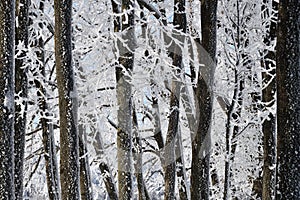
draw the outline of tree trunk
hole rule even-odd
[[[79,153],[77,121],[77,110],[78,108],[76,87],[75,86],[74,73],[72,63],[71,25],[72,11],[72,0],[54,0],[55,18],[55,52],[56,70],[59,99],[60,132],[60,175],[62,194],[62,199],[73,199],[75,200],[80,199],[79,172]]]
[[[14,64],[15,38],[15,1],[7,0],[2,0],[0,3],[0,71],[0,107],[1,105],[0,114],[0,195],[1,193],[0,199],[15,199],[14,180],[14,117],[15,113],[14,98],[14,86],[15,88],[14,78],[15,62]]]
[[[138,129],[138,124],[136,112],[134,106],[133,108],[133,114],[132,118],[133,122],[133,146],[133,155],[135,171],[135,175],[137,180],[137,184],[139,196],[139,200],[150,200],[150,198],[144,181],[142,167],[143,166],[142,161],[142,145],[139,134]]]
[[[178,134],[176,140],[175,147],[176,165],[176,171],[178,186],[180,200],[188,200],[187,181],[185,164],[183,155],[183,151],[181,134],[180,127],[178,127]]]
[[[299,96],[300,80],[299,74],[300,70],[300,1],[296,0],[287,0],[285,1],[279,1],[279,13],[276,54],[277,88],[277,169],[277,178],[278,192],[276,192],[276,199],[300,199],[300,154],[299,156],[300,148],[300,100]]]
[[[263,145],[264,150],[263,163],[264,161],[263,168],[262,187],[258,187],[262,190],[262,194],[259,194],[260,197],[265,200],[271,200],[275,195],[275,174],[276,154],[276,149],[275,126],[275,115],[270,112],[267,119],[264,120],[263,125]],[[275,52],[271,50],[267,50],[266,54],[263,59],[262,63],[264,70],[269,71],[262,74],[264,82],[267,83],[269,82],[269,85],[262,90],[262,100],[269,107],[273,106],[275,101],[274,97],[276,88],[276,84],[275,79],[271,80],[275,74]],[[275,22],[277,14],[276,13],[278,10],[278,3],[273,0],[271,1],[272,9],[268,8],[266,4],[262,6],[263,14],[263,19],[271,18],[272,19],[268,28],[268,32],[264,39],[265,46],[271,46],[271,43],[275,42],[276,36],[276,22]],[[270,0],[265,0],[264,3],[268,4]]]
[[[79,145],[80,165],[80,185],[81,199],[84,200],[91,200],[93,199],[92,188],[90,171],[88,155],[88,153],[86,145],[86,135],[85,128],[83,125],[79,125]]]
[[[176,78],[173,79],[171,84],[170,111],[168,128],[164,152],[164,157],[165,187],[165,200],[171,200],[176,199],[175,190],[176,169],[175,146],[176,137],[178,133],[180,97],[180,92],[181,86],[180,82],[182,70],[182,52],[179,46],[173,42],[171,50],[169,47],[169,55],[173,61],[173,65],[176,69],[174,70]],[[186,31],[186,25],[185,0],[174,0],[174,17],[173,24],[176,28],[176,34],[185,33]],[[178,39],[182,41],[183,37],[179,34]]]
[[[15,94],[17,94],[16,100],[22,100],[15,104],[15,126],[14,124],[15,132],[14,140],[15,172],[15,198],[19,200],[23,199],[23,176],[24,156],[25,144],[26,122],[27,100],[26,100],[28,92],[28,86],[27,73],[28,69],[25,65],[26,59],[26,52],[21,52],[20,58],[15,58]],[[22,42],[27,49],[28,43],[28,30],[29,20],[28,16],[29,0],[21,0],[17,2],[16,9],[16,13],[18,26],[16,27],[15,40],[16,46]]]
[[[199,72],[197,84],[197,88],[195,89],[197,108],[197,112],[199,112],[199,116],[197,118],[198,126],[195,130],[196,132],[192,142],[192,158],[191,195],[191,199],[209,199],[209,158],[210,156],[208,148],[202,152],[203,146],[210,146],[210,130],[212,110],[212,104],[213,100],[212,95],[212,90],[213,76],[214,66],[209,66],[215,64],[216,50],[216,22],[217,0],[205,0],[201,2],[201,23],[202,45],[204,49],[208,52],[207,58],[202,56],[199,61],[206,65],[204,66],[209,70],[208,74],[203,74]],[[213,63],[210,63],[211,59]]]
[[[135,36],[134,33],[134,11],[132,10],[133,2],[129,0],[122,0],[122,12],[126,12],[122,18],[122,39],[126,41],[127,48],[125,45],[118,41],[118,45],[120,54],[119,61],[119,66],[116,67],[116,79],[117,83],[116,87],[117,93],[117,103],[119,107],[117,112],[118,116],[117,146],[118,168],[119,199],[124,200],[128,200],[132,198],[132,169],[131,165],[132,161],[132,156],[131,152],[132,146],[132,100],[131,75],[133,69],[134,61]],[[125,69],[126,73],[123,73]]]

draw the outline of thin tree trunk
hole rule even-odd
[[[0,38],[0,104],[1,108],[0,113],[0,177],[0,199],[15,199],[14,178],[14,120],[15,116],[14,95],[14,90],[15,86],[14,79],[15,62],[14,64],[15,36],[15,1],[7,0],[2,0],[0,3],[0,31],[1,29]]]
[[[137,180],[138,191],[139,195],[139,200],[150,200],[150,198],[143,178],[142,167],[142,145],[140,139],[140,137],[138,131],[138,124],[136,112],[134,107],[133,109],[133,117],[132,115],[133,121],[133,138],[134,136],[133,143],[134,144],[133,151],[133,155],[135,171],[135,175]]]
[[[175,146],[176,165],[176,172],[178,185],[180,200],[188,200],[187,182],[186,171],[183,154],[182,141],[180,127],[179,128]]]
[[[108,165],[103,161],[105,159],[101,159],[101,163],[99,164],[99,168],[103,177],[104,184],[105,184],[108,195],[111,200],[118,200],[118,194],[111,171]],[[98,155],[102,155],[104,150],[103,148],[101,136],[99,131],[96,131],[96,137],[95,141],[96,141],[94,144],[97,156]]]
[[[176,168],[175,147],[176,135],[178,134],[179,112],[180,93],[181,85],[179,81],[177,81],[181,79],[180,74],[182,73],[181,68],[182,70],[182,52],[179,46],[173,43],[172,49],[169,48],[169,54],[173,61],[173,65],[177,68],[175,71],[176,80],[172,80],[171,90],[170,105],[170,111],[168,128],[164,152],[165,164],[164,162],[165,182],[165,200],[172,200],[176,198],[175,191]],[[181,0],[174,0],[174,17],[173,24],[180,33],[182,31],[184,34],[186,31],[186,20],[185,5],[185,1]],[[178,39],[183,39],[180,35]],[[178,32],[175,33],[178,34]]]
[[[267,119],[264,120],[263,125],[263,140],[264,150],[263,163],[264,161],[263,167],[262,190],[262,194],[258,194],[265,200],[271,200],[275,195],[275,175],[276,153],[276,149],[275,126],[276,122],[275,119],[275,115],[271,112],[270,112]],[[265,83],[269,83],[267,87],[262,90],[262,101],[267,104],[268,107],[271,107],[275,101],[274,96],[276,88],[276,83],[272,76],[275,76],[275,51],[267,50],[266,54],[263,59],[262,63],[265,70],[269,71],[262,74]],[[270,0],[264,0],[265,5],[262,7],[263,13],[263,18],[265,19],[271,17],[271,20],[266,37],[264,39],[264,43],[268,46],[270,46],[272,42],[275,42],[276,36],[276,22],[275,22],[278,9],[278,3],[273,0],[271,1],[272,7],[270,10],[265,4],[269,4]]]
[[[201,2],[201,8],[202,46],[208,53],[208,58],[202,56],[199,62],[203,62],[208,70],[208,74],[203,73],[199,70],[197,85],[195,92],[197,103],[196,107],[199,114],[197,118],[198,126],[195,130],[196,132],[192,142],[192,154],[191,199],[209,199],[209,156],[210,158],[209,148],[207,148],[202,152],[203,146],[210,147],[210,130],[212,110],[212,101],[213,103],[212,89],[214,66],[209,66],[215,64],[216,50],[216,22],[217,0],[205,0]],[[213,63],[210,63],[211,59]]]
[[[92,188],[90,171],[89,164],[88,153],[86,145],[86,135],[85,128],[83,125],[79,125],[78,132],[79,130],[79,145],[80,165],[80,185],[81,199],[84,200],[92,200],[93,198]]]
[[[71,26],[72,10],[72,0],[54,0],[55,18],[55,52],[56,70],[59,99],[60,130],[60,174],[62,194],[62,199],[71,199],[75,200],[80,199],[79,172],[79,153],[77,121],[77,111],[78,107],[77,98],[77,93],[75,85],[74,74],[72,62]]]
[[[80,191],[81,199],[84,200],[92,200],[93,198],[93,193],[92,189],[91,176],[90,169],[88,152],[87,147],[87,131],[86,133],[87,127],[82,123],[84,122],[79,122],[78,128],[79,138],[79,151],[80,161],[79,159],[80,165]],[[83,70],[79,63],[80,57],[80,55],[76,56],[77,55],[74,55],[74,59],[76,68],[83,74]],[[81,97],[79,101],[79,105],[83,104],[82,103],[82,99],[84,99],[86,95],[81,93]],[[85,82],[87,78],[85,75],[81,75],[80,74],[80,79],[81,79]],[[92,115],[89,115],[92,121]],[[90,92],[88,91],[83,91],[88,93]],[[84,119],[79,120],[80,121]]]
[[[46,98],[48,95],[44,86],[46,84],[44,80],[46,79],[45,68],[45,61],[44,42],[42,38],[39,38],[37,41],[38,50],[37,55],[39,61],[38,66],[39,64],[39,73],[34,75],[39,76],[43,80],[42,82],[37,79],[34,80],[35,85],[38,90],[37,92],[39,108],[42,116],[48,116],[46,117],[41,117],[40,121],[42,128],[42,133],[44,150],[44,154],[46,169],[46,173],[49,199],[56,200],[60,199],[60,189],[59,182],[57,161],[56,154],[54,136],[53,125],[51,120],[47,118],[50,115]],[[44,10],[44,4],[45,3],[41,2],[39,8],[42,13]],[[42,29],[43,24],[40,24]]]
[[[115,187],[115,185],[111,175],[109,167],[105,162],[101,162],[99,166],[101,172],[103,177],[106,188],[107,191],[110,199],[113,200],[118,200],[117,191]]]
[[[300,199],[300,154],[299,156],[300,148],[300,100],[299,96],[300,80],[299,74],[300,70],[300,1],[296,0],[287,0],[285,1],[279,1],[279,14],[277,38],[276,56],[277,88],[277,169],[276,183],[278,186],[276,194],[276,199]]]
[[[114,181],[111,171],[108,165],[103,161],[105,160],[104,158],[100,158],[100,161],[99,168],[103,177],[104,184],[105,184],[108,195],[111,200],[118,200],[118,194]],[[104,147],[103,147],[101,135],[98,126],[97,128],[93,127],[90,127],[92,132],[95,132],[95,139],[93,143],[97,157],[103,157],[104,151]],[[93,116],[89,116],[91,120],[93,117]]]
[[[159,156],[161,163],[162,168],[164,166],[164,162],[163,151],[165,145],[164,142],[162,134],[160,118],[160,114],[158,102],[158,98],[156,92],[154,90],[154,88],[152,88],[152,93],[156,93],[153,95],[152,98],[152,103],[153,115],[154,125],[155,123],[154,130],[154,138],[157,144],[159,151]]]
[[[236,38],[231,38],[236,41],[236,62],[234,70],[234,92],[232,100],[230,105],[228,109],[226,127],[226,153],[225,170],[224,193],[223,199],[227,200],[229,197],[231,189],[231,181],[233,176],[232,165],[234,161],[237,144],[236,138],[240,131],[240,127],[238,124],[240,120],[241,116],[241,112],[243,100],[242,94],[244,89],[245,79],[243,70],[247,62],[244,61],[245,56],[241,50],[243,42],[247,45],[247,40],[246,42],[242,41],[248,39],[241,36],[243,31],[241,27],[243,26],[243,22],[241,21],[240,6],[240,2],[237,0],[236,3],[236,13],[237,17],[236,28]],[[232,191],[235,192],[235,190]]]
[[[25,65],[26,59],[26,52],[21,52],[20,58],[15,58],[15,92],[17,95],[17,100],[22,100],[22,105],[15,103],[15,132],[14,141],[15,171],[15,198],[19,200],[19,199],[23,199],[23,178],[24,156],[25,144],[26,122],[27,100],[26,100],[28,93],[28,86],[27,73],[28,69]],[[16,46],[22,42],[27,49],[28,45],[28,30],[29,20],[28,16],[29,0],[20,0],[16,2],[16,14],[18,23],[18,27],[16,27],[16,33],[15,38]]]

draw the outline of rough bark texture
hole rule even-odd
[[[178,133],[179,113],[180,91],[181,85],[179,81],[182,78],[180,77],[182,65],[182,55],[180,47],[173,43],[172,48],[169,48],[169,54],[173,61],[173,65],[176,69],[174,70],[176,78],[172,81],[171,89],[170,106],[170,111],[168,128],[164,152],[164,161],[165,183],[165,200],[172,200],[176,198],[175,192],[176,172],[176,168],[175,147],[176,137]],[[177,30],[175,34],[179,34],[178,30],[184,33],[186,32],[186,22],[185,5],[185,1],[181,0],[174,0],[174,17],[173,24]],[[181,34],[177,38],[182,40]]]
[[[7,199],[15,199],[14,184],[14,107],[14,81],[15,65],[14,61],[15,35],[15,1],[5,0],[0,1],[0,108],[0,163],[0,199],[6,200]]]
[[[128,48],[126,47],[118,41],[118,45],[120,52],[119,62],[120,66],[117,66],[116,71],[116,79],[117,83],[116,87],[117,93],[117,102],[119,107],[118,112],[118,120],[117,143],[118,171],[119,199],[124,200],[128,200],[132,198],[132,169],[131,165],[132,161],[132,153],[131,155],[132,144],[132,90],[130,82],[131,78],[131,75],[134,63],[134,54],[133,54],[135,46],[134,31],[134,12],[131,8],[133,7],[133,2],[129,0],[122,0],[122,12],[127,12],[127,16],[122,15],[122,39],[124,39]],[[125,74],[123,70],[127,70]],[[116,26],[115,29],[119,29]]]
[[[80,199],[79,190],[80,192],[79,181],[79,161],[77,119],[77,94],[74,79],[74,73],[72,63],[71,27],[72,0],[54,0],[55,18],[55,52],[56,70],[59,99],[60,130],[60,147],[61,145],[60,154],[60,175],[62,194],[62,199],[70,199],[75,200]]]
[[[300,5],[300,1],[296,0],[279,1],[279,16],[277,38],[276,70],[277,74],[277,169],[277,176],[276,178],[278,187],[276,194],[276,199],[300,199],[300,154],[300,98],[299,94],[300,82]]]
[[[263,146],[264,150],[263,159],[263,168],[262,187],[257,187],[257,189],[262,189],[262,193],[258,192],[258,196],[266,200],[270,200],[274,197],[275,193],[275,169],[274,167],[276,163],[276,149],[275,126],[275,115],[270,112],[267,119],[263,122]],[[266,72],[262,74],[265,83],[270,83],[262,92],[262,101],[269,106],[273,106],[275,101],[274,100],[276,85],[275,79],[271,80],[275,74],[275,51],[267,50],[266,54],[263,59],[262,63],[265,70],[270,72]],[[278,3],[273,0],[271,1],[272,9],[268,8],[266,4],[270,4],[268,0],[264,0],[265,5],[262,6],[263,13],[263,19],[267,19],[269,16],[275,16],[270,18],[273,19],[268,27],[268,32],[264,39],[265,45],[269,46],[275,41],[276,35],[276,13],[278,10]]]
[[[24,158],[25,142],[26,124],[26,120],[27,102],[26,100],[28,91],[27,68],[25,68],[25,59],[26,53],[22,52],[19,58],[15,58],[15,92],[17,95],[16,100],[22,99],[21,105],[15,103],[15,126],[14,124],[15,132],[14,141],[15,171],[15,199],[23,199],[23,174]],[[28,45],[28,27],[29,21],[28,14],[29,0],[20,0],[16,2],[16,13],[18,26],[16,28],[15,40],[16,46],[23,42],[26,49]]]
[[[209,58],[200,59],[200,62],[204,63],[209,72],[208,74],[200,74],[201,69],[199,72],[196,91],[195,91],[197,102],[197,112],[199,112],[199,115],[197,119],[198,123],[198,127],[196,129],[196,135],[191,138],[193,138],[192,145],[192,158],[191,195],[191,199],[209,199],[209,154],[208,150],[202,152],[203,146],[210,146],[210,129],[212,109],[212,94],[211,87],[213,80],[212,74],[213,74],[214,67],[209,65],[215,63],[210,63],[209,60],[215,61],[216,53],[216,22],[217,0],[205,0],[201,2],[201,16],[202,38],[202,46],[208,53]],[[208,77],[203,77],[207,75]]]

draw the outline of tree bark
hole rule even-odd
[[[2,0],[0,3],[0,107],[1,105],[0,114],[0,195],[1,193],[0,199],[15,199],[14,176],[14,118],[15,113],[14,98],[14,92],[15,84],[14,80],[15,66],[14,60],[15,42],[15,1],[7,0]]]
[[[201,2],[201,23],[202,45],[204,49],[208,52],[208,58],[203,57],[201,61],[209,71],[208,74],[201,74],[199,69],[199,72],[197,86],[195,89],[197,107],[197,112],[199,112],[199,116],[197,118],[198,126],[195,131],[196,131],[195,136],[192,136],[193,139],[192,144],[192,158],[191,195],[191,199],[209,199],[209,160],[210,154],[208,148],[206,148],[206,152],[202,151],[204,145],[210,147],[210,130],[212,110],[212,104],[213,100],[212,95],[212,90],[213,76],[214,66],[210,66],[211,64],[214,65],[216,54],[216,22],[217,0],[205,0]],[[210,63],[211,59],[214,63]],[[210,77],[203,77],[208,76]]]
[[[262,190],[262,194],[258,194],[262,199],[267,200],[271,200],[275,195],[275,175],[276,153],[276,148],[275,127],[276,123],[274,114],[270,112],[267,119],[264,120],[263,125],[263,146],[264,150],[263,159],[263,168],[262,187],[257,188]],[[268,86],[262,90],[262,101],[269,107],[273,106],[275,102],[274,95],[275,97],[276,84],[275,79],[271,80],[276,73],[275,70],[275,51],[269,50],[265,50],[267,51],[262,63],[263,67],[267,72],[262,74],[264,82],[267,83],[269,82]],[[268,8],[266,4],[270,4],[268,0],[264,0],[265,5],[262,6],[263,14],[263,20],[271,17],[271,21],[268,30],[267,34],[264,39],[264,42],[266,46],[270,47],[273,42],[275,42],[276,36],[276,28],[277,24],[275,20],[277,20],[278,3],[273,0],[271,1],[272,7]]]
[[[175,192],[176,172],[175,144],[176,138],[178,133],[180,97],[180,92],[181,86],[180,82],[182,70],[182,53],[181,49],[178,45],[173,42],[172,47],[168,49],[169,51],[169,55],[173,61],[173,65],[176,69],[174,70],[176,78],[172,79],[170,102],[170,111],[168,129],[167,133],[165,146],[164,151],[164,157],[165,187],[165,200],[172,200],[176,198]],[[186,33],[186,24],[185,1],[183,0],[174,0],[174,17],[173,24],[176,28],[176,35],[179,34],[178,39],[182,41],[182,37],[179,33]]]
[[[285,1],[279,1],[279,18],[278,22],[276,63],[277,81],[277,168],[276,166],[277,176],[276,178],[278,187],[276,194],[276,199],[300,199],[300,149],[300,100],[299,96],[300,80],[299,74],[300,70],[300,1],[296,0],[287,0]]]
[[[80,199],[79,172],[79,147],[77,121],[77,111],[78,107],[77,98],[77,93],[75,85],[73,65],[72,64],[71,24],[72,12],[72,0],[54,0],[55,18],[55,50],[56,72],[59,97],[60,134],[60,175],[62,194],[62,199],[73,199],[75,200]]]
[[[27,73],[28,69],[25,65],[26,59],[26,52],[21,52],[20,57],[15,59],[15,94],[17,94],[16,100],[21,100],[21,104],[15,103],[15,126],[14,124],[15,132],[14,140],[15,172],[15,199],[23,199],[23,178],[24,156],[25,144],[26,122],[27,100],[26,100],[28,93],[28,86]],[[18,26],[16,27],[15,40],[16,46],[23,43],[26,49],[28,46],[28,32],[29,18],[28,16],[29,0],[20,0],[16,2],[16,13]]]
[[[121,25],[122,33],[122,38],[126,43],[127,47],[119,41],[117,40],[120,54],[119,61],[119,66],[116,67],[116,79],[117,83],[116,87],[117,93],[117,103],[119,107],[117,112],[118,116],[117,146],[118,168],[118,174],[119,196],[118,194],[120,200],[128,200],[132,198],[132,169],[131,165],[132,161],[132,94],[131,82],[130,84],[132,69],[133,71],[134,59],[135,38],[134,31],[134,12],[132,9],[133,5],[132,1],[128,0],[122,0],[122,12],[125,12],[122,17],[122,27]],[[127,71],[125,74],[123,70]]]

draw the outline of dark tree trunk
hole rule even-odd
[[[300,0],[287,0],[285,1],[279,1],[279,13],[276,54],[277,90],[277,170],[277,177],[276,177],[278,188],[276,194],[276,199],[300,199],[300,149],[300,99],[299,95],[300,81]]]
[[[187,183],[186,171],[185,166],[183,154],[182,142],[181,133],[179,129],[175,145],[176,166],[176,173],[177,177],[178,187],[179,192],[180,200],[188,200]]]
[[[201,2],[201,9],[202,45],[204,49],[208,52],[208,58],[204,58],[200,59],[200,63],[201,61],[209,71],[208,74],[200,74],[201,69],[199,72],[197,86],[195,90],[197,106],[199,114],[197,119],[198,125],[195,130],[196,132],[192,142],[192,154],[191,199],[209,199],[209,159],[210,155],[207,148],[204,153],[200,150],[205,146],[210,146],[210,131],[212,108],[212,100],[213,102],[211,86],[213,82],[213,76],[214,66],[208,66],[210,65],[214,65],[216,54],[216,22],[217,0],[205,0]],[[214,63],[210,63],[211,59]],[[203,77],[208,76],[210,77]]]
[[[117,191],[115,187],[114,181],[113,181],[109,167],[105,162],[101,162],[99,166],[106,188],[107,191],[110,199],[113,200],[118,200]]]
[[[125,45],[118,41],[118,45],[120,54],[119,61],[119,65],[123,66],[116,66],[116,79],[117,83],[116,87],[117,93],[117,102],[119,107],[118,112],[118,123],[119,127],[117,133],[117,147],[118,167],[118,171],[119,199],[124,200],[128,200],[132,198],[132,155],[131,151],[132,145],[132,90],[130,81],[134,63],[134,50],[135,46],[134,23],[134,12],[131,8],[133,7],[133,2],[130,0],[122,0],[122,12],[127,12],[126,18],[123,14],[122,21],[122,39],[126,41],[127,48]],[[124,68],[127,71],[124,74]],[[115,29],[119,29],[116,26]]]
[[[172,80],[171,87],[170,107],[170,111],[168,128],[164,152],[164,158],[165,186],[165,200],[172,200],[176,198],[175,192],[176,172],[175,144],[177,133],[178,135],[179,113],[180,91],[181,85],[179,81],[181,78],[180,74],[182,73],[182,55],[180,47],[173,42],[172,46],[169,49],[169,55],[173,61],[172,65],[176,67],[175,74],[177,80]],[[186,25],[185,0],[174,0],[174,16],[173,25],[176,26],[176,35],[182,33],[186,33]],[[182,37],[180,34],[178,38],[182,42]]]
[[[15,1],[9,0],[2,0],[0,3],[0,72],[0,107],[1,105],[0,114],[0,199],[15,199],[14,182],[14,118],[15,113],[14,98],[14,87],[15,89],[14,77],[15,63],[14,65],[15,37]]]
[[[75,200],[80,199],[79,172],[79,153],[77,119],[77,94],[75,86],[74,74],[72,62],[71,26],[72,10],[72,0],[54,0],[55,18],[55,52],[56,70],[59,99],[60,130],[60,174],[62,195],[62,199],[71,199]]]
[[[267,119],[263,121],[263,146],[264,150],[263,163],[264,161],[263,168],[262,187],[257,187],[258,189],[262,189],[262,193],[258,193],[258,196],[265,200],[271,200],[275,193],[275,174],[276,154],[276,149],[275,126],[275,115],[270,112]],[[273,106],[275,102],[274,96],[276,88],[276,83],[272,76],[275,76],[275,52],[270,50],[266,50],[266,54],[263,59],[262,63],[264,70],[269,71],[262,74],[263,78],[265,84],[269,82],[269,85],[262,90],[262,100],[269,107]],[[272,19],[268,28],[267,34],[264,39],[264,44],[269,47],[275,41],[276,37],[276,28],[277,24],[276,22],[277,18],[278,4],[276,1],[272,0],[272,9],[268,8],[269,0],[264,0],[264,4],[262,7],[263,15],[263,19],[271,18]]]
[[[21,105],[15,103],[15,126],[14,124],[15,132],[14,140],[15,172],[15,198],[19,200],[23,199],[23,176],[24,156],[25,144],[26,122],[27,101],[26,100],[28,92],[27,68],[25,67],[26,57],[26,52],[21,52],[20,58],[15,58],[15,92],[17,95],[16,100],[22,100]],[[16,46],[22,42],[27,49],[28,43],[28,32],[29,18],[28,16],[29,0],[21,0],[17,1],[16,10],[16,14],[18,22],[18,27],[16,27],[16,31],[15,40]]]

